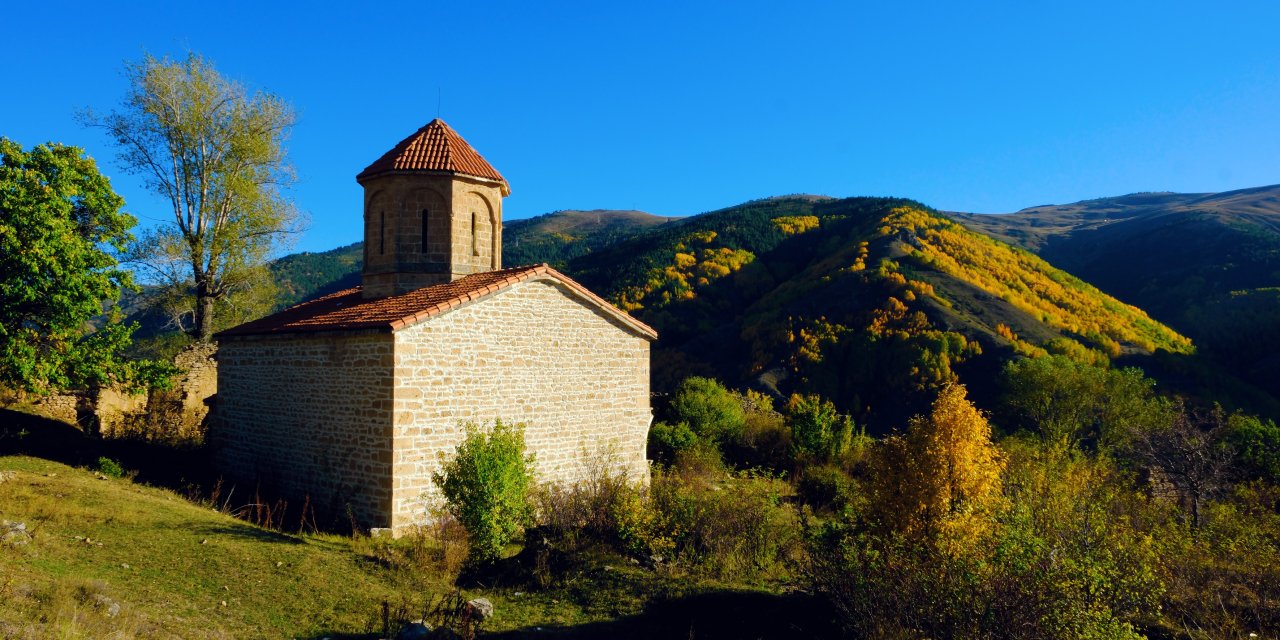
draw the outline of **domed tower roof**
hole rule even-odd
[[[367,179],[384,173],[417,172],[438,172],[465,175],[500,182],[503,196],[510,195],[510,188],[504,177],[455,131],[443,121],[438,118],[433,120],[400,142],[357,175],[356,180],[362,183]]]

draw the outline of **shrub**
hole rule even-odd
[[[846,416],[838,415],[834,404],[816,395],[793,395],[788,403],[788,416],[787,421],[791,429],[793,450],[798,457],[806,457],[818,460],[831,460],[842,455],[848,450],[852,436],[852,421]]]
[[[574,549],[591,540],[612,543],[616,540],[618,504],[639,491],[626,472],[614,471],[611,457],[601,457],[593,468],[589,469],[585,479],[570,486],[557,483],[544,484],[537,488],[533,495],[538,525],[551,540],[563,548]]]
[[[796,513],[783,500],[790,487],[780,479],[752,474],[734,474],[720,484],[706,484],[691,480],[678,474],[658,471],[654,475],[648,496],[634,495],[619,503],[616,517],[620,539],[627,551],[643,557],[658,557],[726,579],[758,575],[778,575],[799,550],[801,538]]]
[[[662,422],[656,422],[651,429],[648,441],[648,451],[650,459],[667,463],[673,461],[677,453],[695,444],[698,437],[689,426],[687,422],[680,422],[673,425]]]
[[[106,457],[100,457],[97,462],[96,469],[102,475],[113,478],[121,478],[125,475],[125,471],[121,465],[116,461]]]
[[[816,588],[831,599],[846,624],[857,637],[1072,638],[1140,639],[1132,623],[1155,616],[1163,589],[1158,558],[1150,536],[1139,527],[1150,516],[1143,500],[1105,460],[1090,460],[1081,456],[1065,457],[1041,443],[1012,443],[1006,451],[1008,506],[990,517],[989,526],[959,531],[948,527],[932,538],[875,529],[858,520],[830,523],[810,533],[810,570]]]
[[[789,473],[794,467],[791,433],[780,414],[770,411],[748,411],[744,429],[740,438],[731,449],[729,457],[734,462],[746,468],[761,468],[780,473]]]
[[[1002,455],[990,440],[990,428],[985,416],[968,401],[966,388],[958,383],[943,387],[928,416],[917,416],[911,420],[907,434],[890,436],[881,442],[874,458],[870,497],[875,518],[882,527],[910,537],[932,538],[946,532],[977,536],[991,525],[989,517],[1000,502]],[[967,543],[959,539],[951,541],[963,546]]]
[[[532,517],[528,494],[533,473],[534,457],[525,453],[523,425],[509,425],[497,420],[489,430],[472,423],[465,425],[465,439],[456,448],[456,454],[451,460],[443,461],[441,471],[433,475],[433,481],[445,496],[447,509],[466,528],[470,542],[470,562],[484,563],[497,559],[503,548]]]
[[[797,493],[801,502],[817,510],[825,510],[839,512],[852,503],[856,492],[854,481],[839,466],[831,465],[808,466],[800,476],[797,485]]]
[[[719,443],[730,442],[739,437],[745,424],[746,414],[739,399],[716,380],[694,376],[684,380],[673,397],[671,407],[675,420],[686,422],[691,430],[700,437]]]
[[[676,454],[674,462],[671,468],[672,472],[681,476],[687,480],[712,481],[723,477],[726,472],[726,468],[721,451],[715,444],[704,440],[698,440],[692,445]]]
[[[1237,467],[1246,479],[1261,479],[1274,484],[1280,483],[1280,428],[1274,422],[1237,413],[1229,418],[1226,440],[1234,449],[1237,457]]]

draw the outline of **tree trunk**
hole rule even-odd
[[[196,306],[194,331],[196,340],[203,343],[211,342],[212,338],[214,322],[214,297],[207,289],[207,285],[198,284],[196,288]]]

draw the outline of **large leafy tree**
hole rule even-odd
[[[879,521],[894,532],[927,539],[946,537],[951,543],[972,541],[985,531],[1001,496],[1001,473],[1006,462],[991,440],[991,430],[985,415],[969,402],[964,385],[952,383],[941,390],[928,415],[913,418],[906,433],[889,437],[882,442],[876,457],[871,500]]]
[[[296,118],[292,108],[279,97],[264,92],[250,93],[243,85],[222,77],[209,61],[193,53],[181,61],[147,56],[126,68],[131,87],[121,109],[104,116],[86,113],[87,123],[105,128],[116,142],[125,168],[144,177],[149,187],[172,205],[172,221],[146,234],[134,249],[135,256],[154,278],[167,284],[158,298],[179,326],[201,341],[208,341],[216,329],[228,323],[215,321],[216,313],[235,323],[266,312],[274,301],[264,264],[271,252],[298,227],[298,215],[281,190],[293,180],[283,144]]]
[[[154,363],[128,361],[119,354],[129,343],[134,326],[122,324],[117,302],[123,289],[135,289],[129,272],[121,268],[115,256],[132,238],[129,231],[137,220],[121,210],[124,200],[114,193],[108,181],[80,148],[55,144],[39,145],[28,151],[7,138],[0,138],[0,383],[38,393],[69,389],[84,389],[115,383],[133,383],[157,379],[162,373]],[[105,322],[95,330],[89,322],[103,315],[106,306]]]

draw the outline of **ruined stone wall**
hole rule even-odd
[[[185,348],[174,357],[173,364],[183,371],[172,380],[170,389],[136,393],[114,386],[76,394],[57,394],[35,399],[32,407],[45,416],[78,425],[83,429],[100,433],[103,437],[144,436],[147,429],[163,428],[165,436],[197,441],[202,437],[203,422],[208,412],[207,400],[217,392],[217,364],[214,358],[218,345],[210,343],[198,343]]]
[[[236,491],[251,495],[256,483],[297,499],[307,496],[321,509],[341,514],[349,505],[362,526],[386,527],[391,502],[392,336],[386,332],[338,333],[224,337],[218,353],[218,394],[209,435],[220,470],[240,483]]]
[[[462,422],[491,422],[495,419],[526,423],[526,447],[536,455],[539,480],[569,482],[580,479],[605,462],[641,481],[649,479],[645,447],[650,422],[648,341],[593,307],[583,304],[574,292],[549,278],[524,282],[395,334],[395,429],[392,527],[399,531],[425,516],[427,504],[440,500],[429,478],[439,465],[439,453],[451,455],[462,436]]]
[[[181,351],[174,359],[174,365],[184,371],[175,382],[172,391],[174,395],[173,400],[177,402],[182,414],[183,425],[195,428],[201,425],[209,409],[206,401],[217,392],[217,368],[216,355],[218,348],[217,343],[197,343]]]

